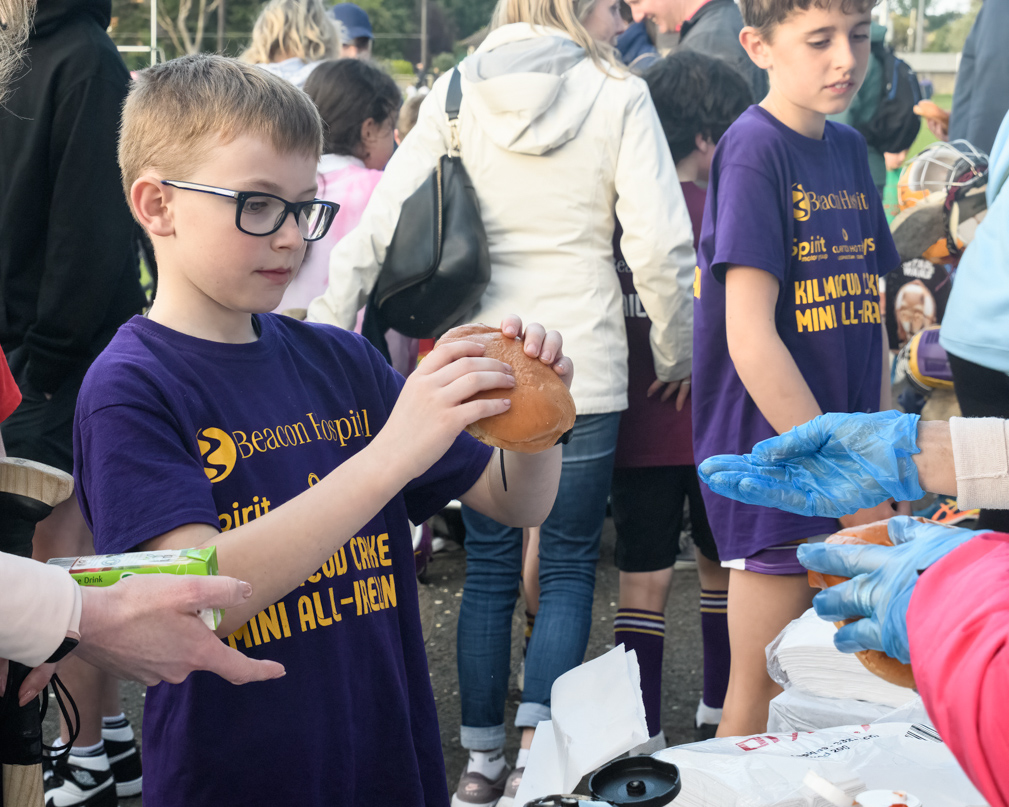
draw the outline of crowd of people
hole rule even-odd
[[[621,585],[613,640],[637,654],[649,739],[633,753],[666,748],[661,705],[666,604],[687,520],[699,574],[704,669],[696,739],[763,733],[777,685],[766,673],[765,647],[812,604],[823,618],[868,617],[837,632],[840,650],[879,649],[914,665],[921,693],[935,725],[990,804],[1009,804],[1000,748],[1006,620],[977,593],[998,590],[1008,562],[998,512],[1009,503],[1009,429],[989,417],[930,424],[893,410],[882,278],[900,266],[864,134],[842,123],[876,57],[870,0],[498,0],[483,43],[425,94],[408,99],[373,60],[369,16],[353,3],[269,0],[240,59],[197,53],[129,75],[107,34],[111,0],[48,0],[34,12],[26,0],[0,0],[0,86],[11,83],[0,112],[0,345],[0,452],[74,474],[75,494],[25,534],[0,544],[0,657],[30,668],[15,697],[30,706],[57,669],[80,710],[45,761],[47,805],[105,807],[142,790],[146,804],[383,804],[512,807],[555,679],[585,660],[603,521],[612,512]],[[492,449],[463,432],[469,423],[507,411],[510,400],[473,394],[515,386],[514,370],[466,341],[435,347],[375,324],[373,292],[406,202],[452,149],[458,149],[478,202],[493,272],[471,319],[497,325],[569,386],[578,414],[566,442],[532,456]],[[461,743],[469,759],[450,795],[421,631],[411,532],[455,499],[462,503],[467,568],[457,635]],[[953,324],[946,344],[966,415],[1008,417],[1003,286],[987,281],[985,337]],[[136,577],[107,588],[80,588],[47,558],[216,546],[221,578]],[[959,495],[962,506],[990,508],[979,533],[892,520],[895,552],[827,547],[821,540],[838,529],[904,514],[928,491]],[[1005,124],[990,149],[988,216],[960,264],[964,287],[1005,266]],[[517,760],[504,756],[513,614],[522,589],[529,614]],[[143,758],[118,701],[118,677],[146,682]],[[973,97],[958,84],[950,126],[989,126],[998,96]],[[855,578],[814,599],[807,568]],[[197,616],[207,606],[227,609],[215,636]],[[445,115],[453,80],[463,93],[457,122]],[[140,254],[156,282],[150,301],[140,286]],[[674,53],[659,55],[654,32],[674,34]],[[935,649],[936,623],[958,638]],[[977,684],[950,692],[952,670]],[[13,700],[12,674],[3,674],[0,695]]]

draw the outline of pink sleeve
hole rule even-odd
[[[4,354],[0,350],[0,422],[6,419],[21,403],[21,393],[11,374]]]
[[[0,658],[7,658],[32,667],[38,666],[58,648],[70,629],[78,633],[82,606],[82,595],[77,584],[64,569],[54,566],[0,552],[0,631]]]
[[[939,732],[967,774],[992,807],[1009,806],[1009,591],[1009,534],[989,533],[971,540],[928,569],[915,586],[907,616],[908,635],[915,678],[927,710]]]

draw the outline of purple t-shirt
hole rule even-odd
[[[676,411],[674,400],[662,402],[658,395],[647,397],[647,390],[656,379],[650,343],[651,322],[641,304],[633,282],[633,276],[623,257],[619,244],[622,230],[618,222],[614,239],[615,262],[622,289],[628,348],[628,408],[622,412],[615,455],[615,468],[632,468],[684,465],[693,465],[693,453],[691,441],[691,412],[689,399],[682,410]],[[696,250],[703,215],[705,192],[691,181],[681,184],[694,235],[693,243]]]
[[[699,265],[695,285],[693,384],[692,395],[695,462],[716,454],[748,452],[755,443],[776,434],[741,383],[728,353],[725,324],[725,273],[729,264],[757,267],[774,275],[781,284],[775,315],[777,329],[823,412],[873,412],[879,408],[882,353],[878,279],[900,263],[868,166],[865,141],[854,129],[827,121],[822,141],[808,138],[787,127],[756,104],[743,113],[723,136],[714,155],[698,254]],[[743,558],[770,546],[836,530],[836,520],[792,515],[778,510],[748,505],[717,496],[702,484],[708,516],[722,559]]]
[[[217,805],[449,805],[436,711],[421,633],[412,545],[407,518],[418,524],[474,484],[493,451],[463,433],[436,466],[412,482],[299,587],[237,630],[227,641],[249,657],[274,659],[284,664],[288,674],[278,681],[235,686],[210,673],[193,673],[183,684],[148,688],[144,719],[144,801],[147,807]],[[76,492],[100,554],[127,551],[150,538],[187,523],[208,523],[227,530],[275,509],[365,447],[387,420],[403,381],[360,336],[338,329],[262,314],[260,339],[250,344],[219,344],[187,336],[136,316],[123,327],[89,371],[79,397],[74,430]],[[281,538],[275,547],[278,557],[288,550]]]

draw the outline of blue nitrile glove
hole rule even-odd
[[[972,531],[931,522],[923,523],[910,517],[898,516],[889,520],[888,533],[894,546],[813,543],[798,546],[798,560],[808,569],[851,579],[818,593],[812,601],[817,615],[826,620],[835,621],[858,617],[864,618],[838,629],[834,639],[835,646],[844,653],[868,649],[879,650],[905,663],[910,663],[906,618],[907,610],[919,573],[965,542],[986,531]]]
[[[715,455],[702,462],[698,469],[701,478],[715,493],[750,504],[772,507],[807,516],[838,517],[880,504],[891,497],[897,501],[914,501],[926,495],[919,484],[917,468],[910,456],[920,451],[916,443],[918,416],[891,411],[870,414],[833,413],[822,415],[781,435],[758,443],[748,455]]]

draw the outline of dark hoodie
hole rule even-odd
[[[106,30],[111,18],[111,0],[46,0],[39,5],[27,52],[27,64],[15,81],[5,109],[0,108],[0,345],[6,353],[24,345],[28,351],[27,382],[38,392],[54,392],[67,377],[86,366],[107,343],[119,325],[142,308],[145,301],[140,287],[134,225],[121,187],[116,150],[120,110],[128,89],[129,75]]]
[[[644,22],[630,24],[622,35],[617,39],[617,49],[624,64],[640,75],[661,58],[655,46],[649,38],[647,28]]]
[[[734,0],[709,0],[696,10],[690,19],[683,22],[680,28],[679,48],[702,53],[724,59],[746,80],[751,90],[754,102],[759,103],[767,94],[769,87],[767,73],[752,62],[739,41],[739,34],[743,27],[741,13]]]

